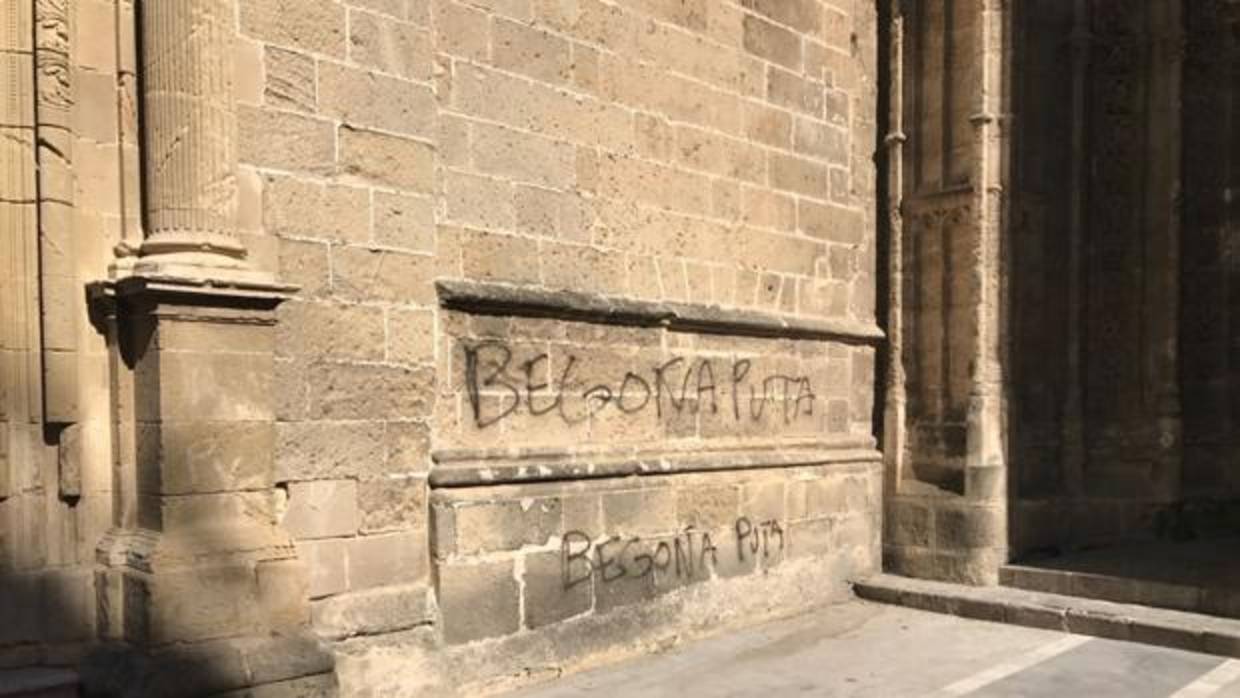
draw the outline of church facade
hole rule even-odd
[[[70,667],[89,695],[467,695],[493,691],[851,597],[850,583],[883,572],[976,585],[998,584],[1008,563],[1034,554],[1130,541],[1222,538],[1240,531],[1240,320],[1233,324],[1240,226],[1240,5],[1230,0],[869,2],[858,0],[14,0],[3,5],[0,212],[0,668]]]

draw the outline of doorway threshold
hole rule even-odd
[[[861,599],[975,619],[1155,645],[1236,658],[1240,658],[1240,620],[1134,604],[1127,604],[1000,586],[981,587],[881,574],[853,582],[854,593]]]
[[[1240,538],[1220,538],[1180,542],[1162,541],[1135,542],[1073,552],[1052,557],[1033,558],[1000,568],[1001,585],[1019,589],[1183,611],[1240,620]]]

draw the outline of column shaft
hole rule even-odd
[[[212,263],[223,266],[246,255],[233,227],[237,200],[237,130],[232,85],[232,61],[235,14],[235,0],[180,0],[169,2],[156,0],[141,3],[141,17],[144,123],[144,173],[146,181],[146,238],[141,247],[142,257],[205,252],[220,258]]]

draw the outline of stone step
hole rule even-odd
[[[976,587],[883,574],[853,582],[854,591],[860,599],[977,619],[1162,646],[1231,657],[1240,657],[1240,620],[1180,611],[998,586]]]
[[[1025,590],[1061,594],[1126,604],[1135,604],[1240,619],[1240,590],[1223,587],[1176,583],[1125,576],[1020,565],[1006,565],[1000,569],[1000,581],[1002,585]]]
[[[22,668],[24,669],[0,670],[0,698],[77,698],[79,694],[79,677],[75,672],[63,669],[39,668]]]

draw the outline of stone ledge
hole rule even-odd
[[[1062,594],[1128,604],[1138,604],[1223,617],[1240,618],[1240,592],[1221,585],[1205,586],[1132,578],[1109,574],[1042,568],[1019,565],[1007,565],[999,569],[1000,580],[1004,585],[1029,591]]]
[[[881,342],[886,336],[876,324],[844,320],[806,318],[757,310],[725,308],[720,306],[678,302],[648,301],[567,290],[556,290],[535,286],[461,280],[438,280],[436,286],[440,302],[444,308],[479,314],[549,317],[628,326],[661,326],[677,331],[761,337],[824,340],[871,345]]]
[[[340,640],[353,637],[396,632],[432,622],[432,611],[427,597],[428,591],[423,584],[392,587],[383,587],[343,594],[312,602],[312,609],[314,630],[319,636],[332,640]]]
[[[1001,587],[973,587],[882,574],[853,582],[853,590],[858,597],[866,600],[970,618],[1162,646],[1229,657],[1240,657],[1240,621],[1184,612]]]
[[[874,448],[870,439],[820,443],[817,447],[777,443],[756,445],[752,448],[711,451],[701,447],[691,451],[644,451],[636,449],[619,452],[585,452],[568,449],[549,449],[521,451],[454,451],[433,453],[435,464],[428,477],[432,488],[462,487],[670,474],[794,467],[838,463],[874,462],[881,460],[881,454]]]

